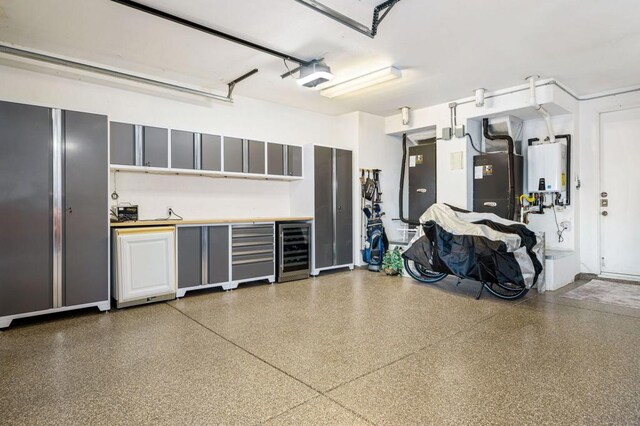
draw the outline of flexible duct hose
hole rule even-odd
[[[489,140],[504,140],[507,142],[508,152],[508,162],[509,184],[509,189],[508,193],[509,199],[507,219],[514,220],[515,210],[515,202],[516,198],[515,189],[515,169],[514,165],[515,161],[514,148],[514,143],[512,138],[508,135],[492,135],[489,133],[488,122],[488,118],[483,118],[483,133],[485,138]]]

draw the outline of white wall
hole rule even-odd
[[[358,119],[357,152],[357,176],[359,176],[359,169],[381,169],[380,180],[382,196],[381,208],[384,213],[383,221],[389,240],[397,239],[400,222],[391,220],[399,217],[398,201],[400,172],[402,156],[402,146],[400,138],[385,135],[385,121],[383,117],[361,112],[356,114]],[[358,202],[356,213],[356,226],[357,234],[355,259],[358,265],[362,264],[360,253],[363,237],[366,218],[360,209],[360,203]],[[360,201],[360,186],[357,185],[355,194]]]
[[[343,135],[337,118],[252,99],[236,97],[234,105],[205,100],[201,98],[131,85],[98,83],[93,78],[89,81],[46,73],[0,65],[0,99],[10,101],[108,115],[111,120],[126,122],[300,145],[315,143],[333,146],[349,145],[348,135]],[[120,200],[140,205],[140,217],[145,219],[165,217],[168,205],[186,218],[201,218],[289,216],[294,209],[290,206],[298,201],[291,196],[290,182],[208,178],[204,177],[160,175],[120,172],[117,177]],[[309,167],[304,171],[311,177]]]
[[[599,232],[600,222],[600,148],[600,114],[613,111],[635,107],[640,107],[640,93],[636,92],[628,94],[581,102],[580,107],[580,132],[581,136],[579,165],[581,183],[579,209],[580,213],[580,268],[582,272],[600,274],[600,236]]]

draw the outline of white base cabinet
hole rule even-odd
[[[139,304],[176,298],[176,256],[175,227],[169,226],[167,227],[155,227],[119,229],[114,231],[114,293],[118,308]]]

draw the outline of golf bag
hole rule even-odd
[[[368,206],[362,209],[367,218],[367,230],[366,234],[367,238],[364,249],[362,251],[363,261],[369,265],[368,270],[377,272],[380,271],[384,255],[389,243],[386,234],[382,220],[382,214],[379,204],[374,204],[373,210]]]

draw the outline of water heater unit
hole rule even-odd
[[[567,188],[567,144],[560,142],[554,143],[545,143],[529,146],[527,154],[528,178],[528,191],[532,193],[547,192],[564,192]]]

